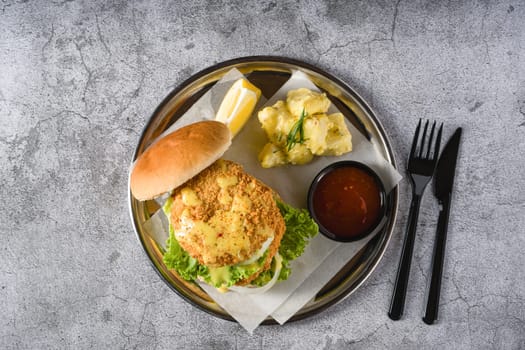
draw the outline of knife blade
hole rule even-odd
[[[460,140],[462,131],[462,128],[458,128],[446,144],[438,161],[434,177],[434,194],[439,201],[446,201],[451,193],[452,191],[454,179]]]
[[[428,324],[432,324],[437,320],[443,267],[446,240],[451,202],[451,198],[460,143],[462,128],[458,128],[446,144],[438,161],[434,176],[434,194],[441,206],[437,225],[432,264],[432,270],[431,281],[428,294],[426,311],[422,321]]]

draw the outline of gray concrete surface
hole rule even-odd
[[[192,1],[170,3],[159,1],[4,1],[0,4],[0,199],[4,206],[0,218],[0,349],[108,348],[291,349],[379,349],[384,348],[525,349],[525,174],[525,2],[521,1],[283,1],[238,2]],[[126,202],[128,164],[141,129],[160,100],[175,86],[195,72],[224,59],[257,54],[289,56],[315,64],[344,79],[368,100],[385,126],[401,167],[405,164],[412,132],[419,118],[438,118],[446,123],[448,135],[457,125],[465,128],[457,176],[443,285],[440,323],[428,327],[421,320],[438,208],[429,191],[424,199],[405,316],[395,323],[386,317],[410,200],[408,181],[401,182],[401,205],[393,240],[375,273],[353,296],[315,317],[282,326],[259,327],[251,337],[239,325],[218,319],[193,308],[172,292],[155,274],[133,233]]]

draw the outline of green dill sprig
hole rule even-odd
[[[304,120],[307,115],[304,108],[303,108],[299,121],[295,122],[287,136],[286,145],[287,151],[290,151],[297,143],[302,144],[305,142],[304,136]]]

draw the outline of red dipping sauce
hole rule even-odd
[[[376,228],[384,214],[384,199],[385,193],[383,185],[376,174],[366,166],[361,163],[350,161],[343,161],[331,165],[321,171],[314,181],[309,192],[308,204],[311,215],[319,225],[322,233],[329,238],[339,241],[352,241],[360,239],[372,232]]]

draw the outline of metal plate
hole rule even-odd
[[[263,91],[264,96],[270,98],[290,76],[292,71],[301,69],[322,90],[326,92],[329,97],[350,122],[354,124],[376,147],[386,160],[396,167],[395,158],[388,139],[379,121],[365,101],[348,85],[326,72],[312,65],[288,58],[269,56],[255,56],[235,59],[217,64],[194,75],[172,91],[159,105],[144,128],[133,157],[132,162],[165,130],[172,124],[201,96],[231,69],[236,68]],[[398,187],[396,186],[387,197],[387,222],[382,231],[375,237],[325,285],[315,298],[293,316],[290,321],[301,319],[316,314],[347,297],[359,287],[374,270],[382,257],[391,237],[398,211]],[[215,303],[210,297],[195,284],[183,280],[175,273],[167,269],[162,262],[162,256],[154,241],[146,233],[142,224],[159,208],[155,201],[138,202],[129,191],[129,200],[131,219],[138,238],[145,252],[162,279],[180,296],[195,306],[215,316],[233,321],[232,317]],[[274,323],[273,319],[269,318],[263,324]]]

